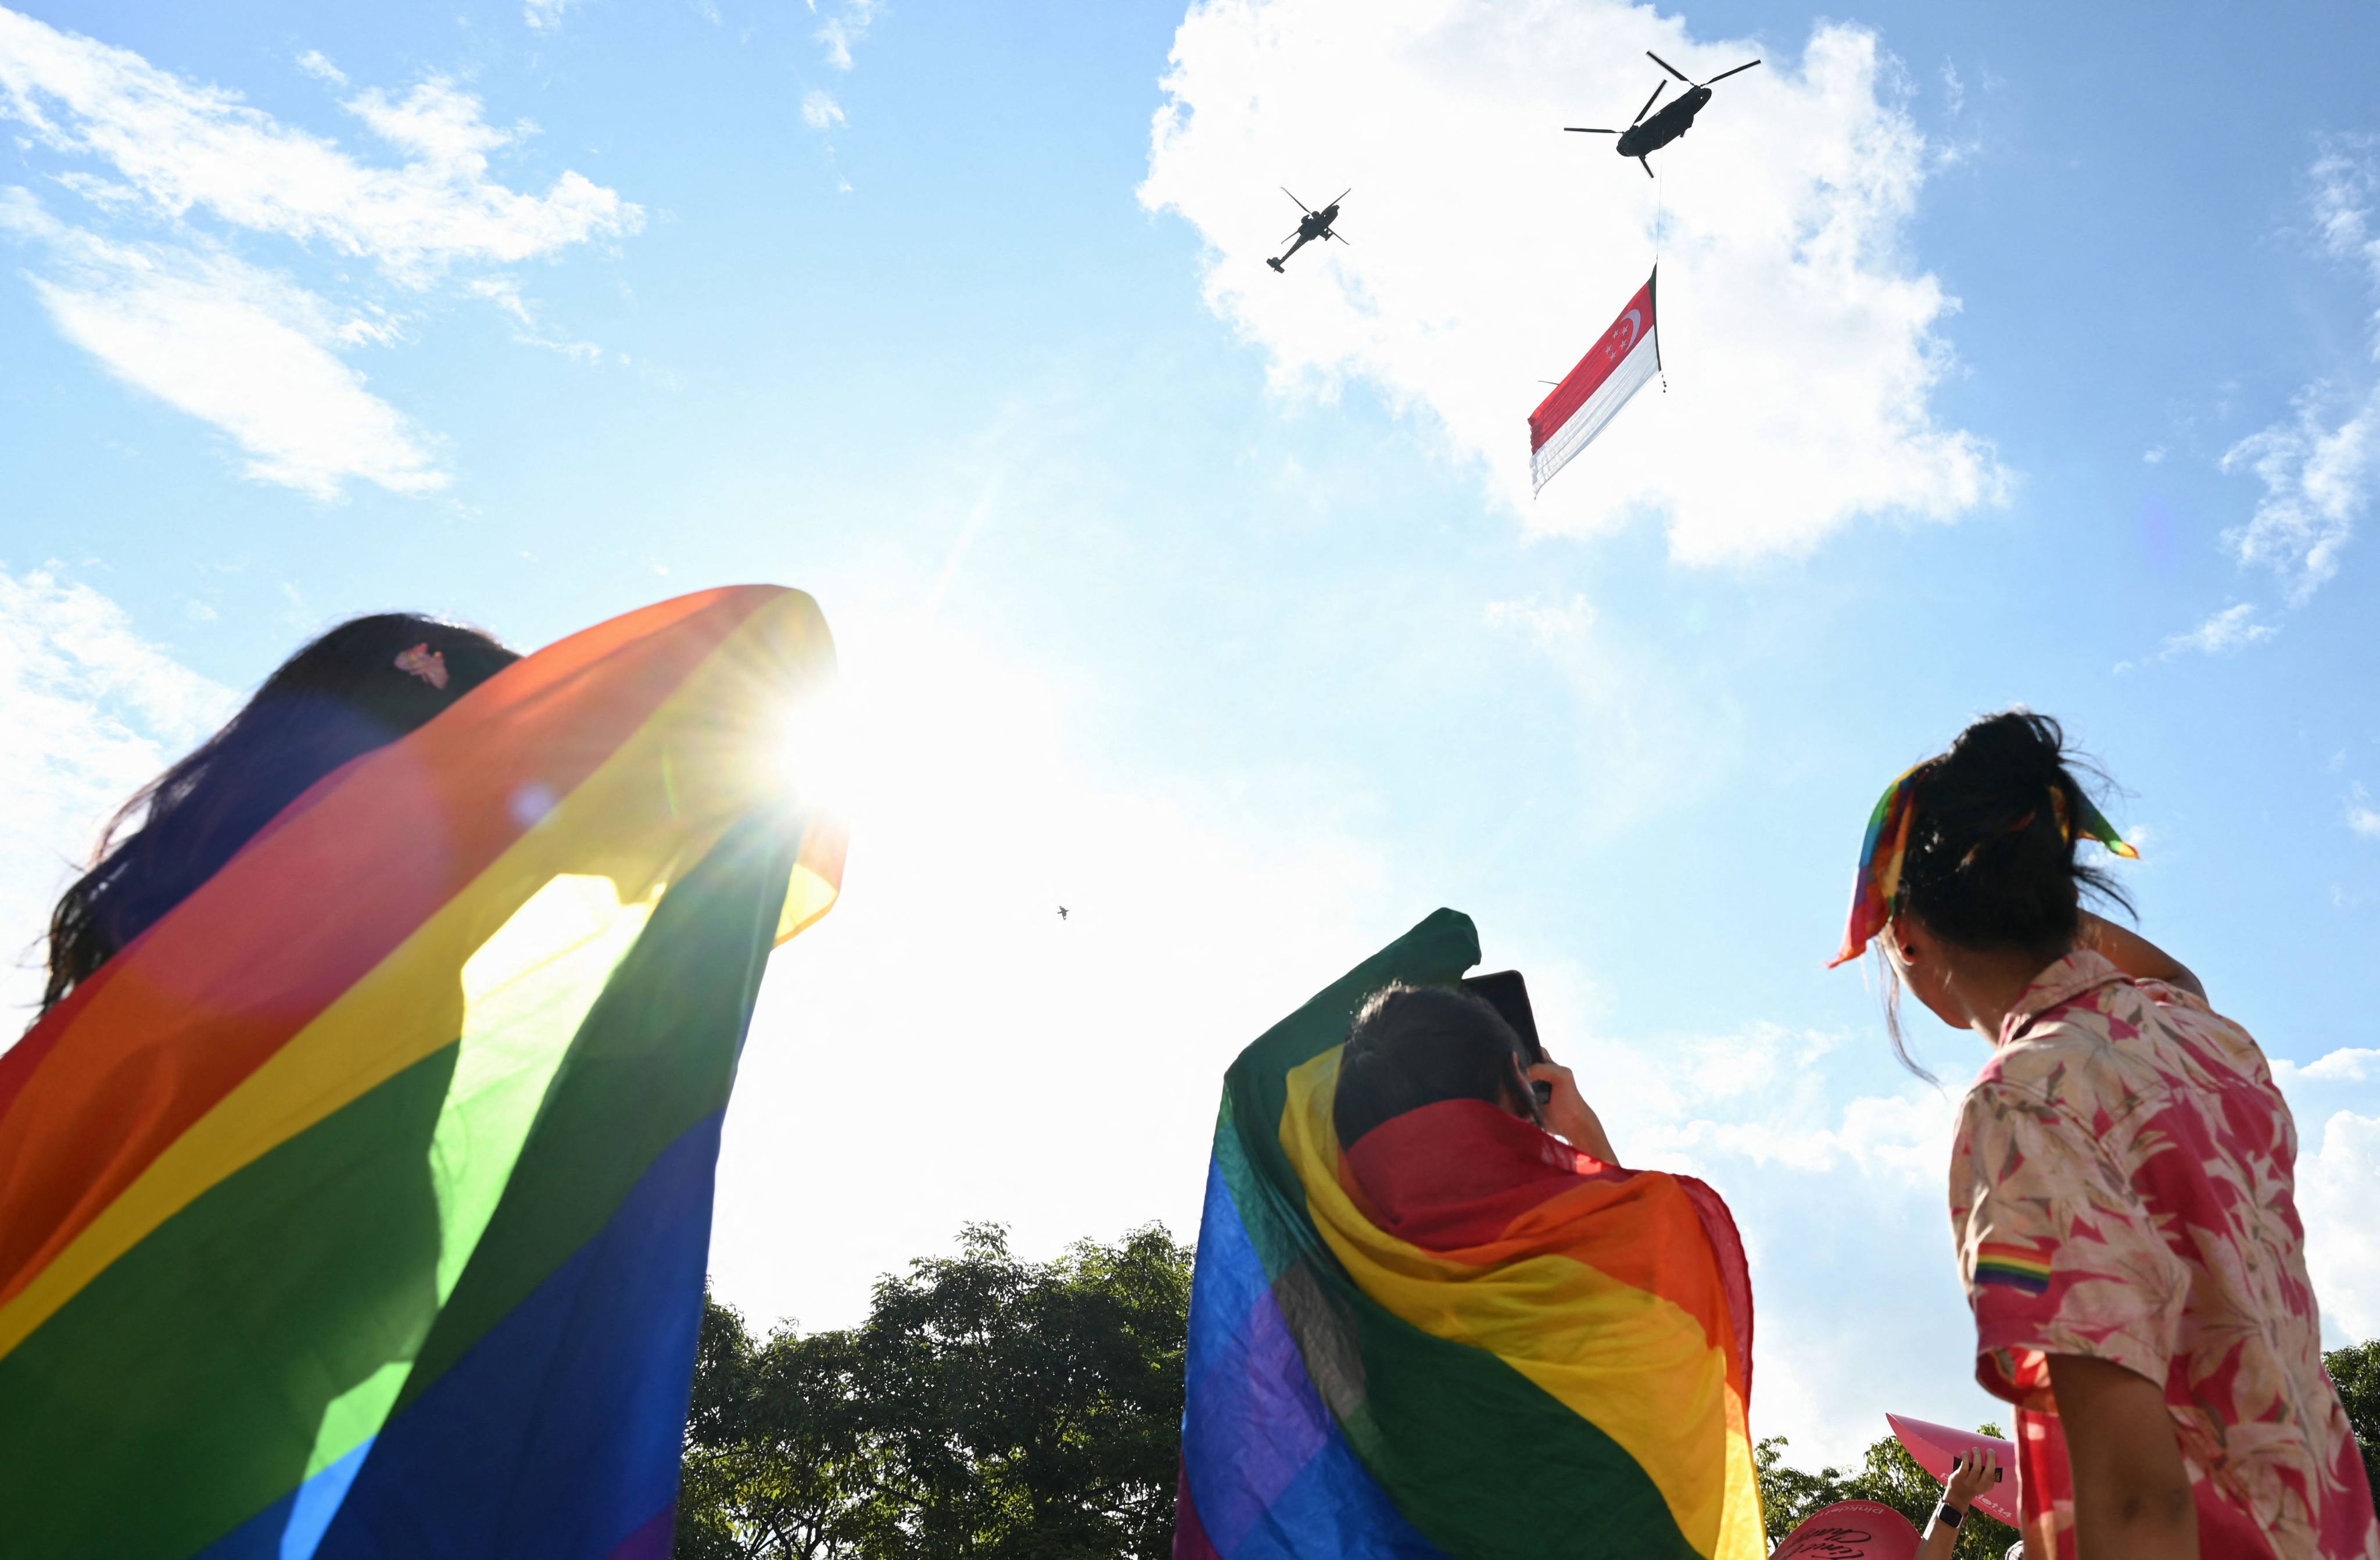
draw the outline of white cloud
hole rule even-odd
[[[466,285],[466,292],[490,302],[516,323],[517,328],[510,339],[518,344],[552,351],[590,367],[601,364],[606,354],[599,343],[558,338],[545,333],[536,312],[523,297],[516,280],[508,276],[477,278]]]
[[[307,50],[298,55],[295,62],[301,70],[310,75],[334,85],[343,86],[347,85],[348,78],[325,55],[316,50]]]
[[[2304,1065],[2276,1057],[2273,1073],[2288,1098],[2301,1139],[2296,1175],[2296,1202],[2304,1229],[2307,1265],[2323,1311],[2327,1347],[2380,1335],[2380,1229],[2370,1214],[2380,1202],[2380,1049],[2342,1047]]]
[[[527,25],[536,30],[550,30],[559,27],[565,13],[577,0],[525,0],[524,19]]]
[[[2251,471],[2266,489],[2248,524],[2225,533],[2225,542],[2242,564],[2268,567],[2287,581],[2292,603],[2301,603],[2338,572],[2340,556],[2370,501],[2372,478],[2380,470],[2380,388],[2366,396],[2355,408],[2335,422],[2337,394],[2330,386],[2314,386],[2301,394],[2291,420],[2272,425],[2237,443],[2219,462],[2225,472]]]
[[[474,278],[466,285],[466,291],[492,304],[524,328],[535,328],[536,321],[522,295],[517,280],[509,276]]]
[[[372,337],[385,327],[370,320],[337,321],[322,299],[220,251],[115,244],[48,217],[22,189],[0,189],[0,229],[43,241],[54,260],[49,274],[33,278],[35,293],[62,335],[100,360],[117,378],[221,429],[242,447],[245,475],[331,499],[347,478],[361,478],[403,494],[433,492],[449,482],[406,417],[365,389],[363,377],[334,356],[334,347]]]
[[[38,996],[40,976],[18,957],[30,952],[34,962],[51,903],[94,845],[100,825],[130,794],[228,713],[233,696],[139,636],[116,603],[86,585],[63,579],[50,568],[14,575],[0,566],[0,718],[12,738],[0,746],[0,784],[11,800],[0,813],[0,1046],[4,1046]]]
[[[2374,810],[2368,790],[2360,783],[2352,786],[2346,801],[2345,819],[2351,831],[2365,838],[2380,839],[2380,810]]]
[[[2193,630],[2166,639],[2159,659],[2170,659],[2184,652],[2198,652],[2212,655],[2228,654],[2250,645],[2265,642],[2278,634],[2277,627],[2254,622],[2255,604],[2242,602],[2216,612]]]
[[[392,165],[364,163],[329,140],[247,105],[235,91],[188,81],[132,54],[0,7],[0,114],[27,127],[29,147],[61,164],[93,158],[111,173],[61,165],[50,177],[92,204],[97,219],[90,229],[52,218],[22,189],[1,194],[0,225],[45,246],[54,264],[32,284],[60,331],[120,377],[228,433],[246,452],[245,474],[329,497],[351,476],[402,493],[425,494],[447,483],[422,435],[336,357],[337,350],[406,340],[407,320],[366,297],[339,309],[289,276],[238,256],[237,243],[273,240],[371,261],[384,284],[418,292],[466,270],[464,287],[518,304],[518,285],[494,269],[639,229],[641,209],[575,172],[564,171],[542,195],[515,190],[492,175],[491,157],[533,131],[489,125],[479,99],[435,75],[399,94],[373,87],[346,97],[342,105],[399,157]],[[344,87],[346,77],[316,50],[297,58],[308,74]],[[525,340],[583,357],[596,347],[539,335]],[[366,285],[330,266],[328,289],[353,296]]]
[[[1727,1161],[1811,1175],[1848,1172],[1857,1178],[1905,1188],[1936,1188],[1949,1160],[1957,1103],[1945,1093],[1912,1089],[1897,1094],[1859,1096],[1836,1106],[1809,1068],[1809,1055],[1790,1069],[1756,1030],[1742,1044],[1705,1053],[1684,1095],[1694,1114],[1645,1131],[1629,1152],[1682,1168]]]
[[[2225,542],[2242,564],[2267,567],[2287,581],[2292,602],[2300,604],[2337,573],[2342,553],[2372,502],[2375,481],[2380,481],[2380,377],[2358,389],[2321,382],[2299,392],[2290,417],[2240,440],[2220,460],[2225,472],[2251,471],[2265,490],[2247,525],[2225,532]],[[2380,234],[2374,234],[2374,196],[2380,186],[2373,140],[2334,144],[2313,166],[2313,215],[2324,247],[2334,256],[2361,264],[2380,300]],[[2380,311],[2372,321],[2374,361],[2380,362]]]
[[[1690,41],[1682,20],[1610,0],[1524,0],[1491,8],[1446,0],[1199,0],[1178,30],[1141,201],[1187,216],[1209,244],[1208,304],[1267,352],[1277,388],[1329,395],[1359,379],[1427,424],[1536,529],[1579,532],[1661,514],[1677,555],[1698,562],[1807,547],[1856,515],[1888,513],[1947,519],[2001,496],[2008,479],[1986,444],[1934,419],[1928,393],[1952,367],[1940,326],[1956,303],[1900,250],[1927,168],[1927,146],[1899,103],[1898,75],[1872,33],[1853,26],[1820,26],[1798,61],[1750,41]],[[1525,417],[1652,269],[1655,220],[1666,211],[1659,297],[1669,394],[1649,387],[1538,502],[1530,500]],[[1767,55],[1764,67],[1726,81],[1689,137],[1655,156],[1658,187],[1597,138],[1563,134],[1562,125],[1626,119],[1659,76],[1644,49],[1704,74]],[[1305,250],[1283,276],[1262,266],[1296,213],[1275,187],[1284,183],[1316,201],[1352,185],[1342,225],[1352,245]]]
[[[2309,1064],[2301,1065],[2277,1057],[2271,1063],[2276,1078],[2287,1088],[2301,1080],[2323,1082],[2380,1082],[2380,1049],[2339,1048]]]
[[[2380,1224],[2372,1219],[2372,1209],[2380,1203],[2380,1117],[2340,1109],[2325,1119],[2313,1152],[2301,1153],[2298,1163],[2298,1204],[2306,1229],[2307,1262],[2326,1320],[2348,1340],[2380,1336]]]
[[[801,106],[802,118],[810,128],[823,132],[845,123],[845,115],[834,98],[823,90],[814,89],[805,94]]]
[[[843,0],[839,7],[824,15],[815,38],[823,45],[826,62],[834,68],[848,71],[854,67],[853,48],[862,41],[879,8],[878,0]],[[814,14],[820,11],[819,0],[808,0]]]
[[[0,8],[0,110],[24,123],[51,150],[103,158],[155,212],[176,218],[198,207],[239,228],[327,244],[345,254],[373,257],[395,280],[415,286],[456,262],[516,262],[594,238],[635,232],[642,211],[573,171],[562,174],[543,196],[519,193],[489,177],[488,153],[518,140],[521,132],[487,126],[478,100],[436,76],[397,99],[373,88],[344,105],[407,158],[395,167],[360,164],[334,143],[245,105],[235,92],[188,83],[132,54]]]

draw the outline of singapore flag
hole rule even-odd
[[[1537,491],[1594,438],[1630,398],[1658,372],[1660,366],[1655,318],[1655,274],[1625,307],[1610,327],[1530,416],[1534,486]]]

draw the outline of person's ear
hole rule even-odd
[[[1508,1113],[1542,1126],[1542,1118],[1531,1082],[1518,1055],[1510,1056],[1505,1085],[1508,1097],[1504,1107]]]
[[[1938,950],[1934,939],[1923,924],[1910,917],[1900,916],[1888,921],[1880,934],[1889,943],[1889,955],[1905,969],[1924,968],[1936,962]]]

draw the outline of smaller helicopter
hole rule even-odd
[[[1332,226],[1339,215],[1340,204],[1351,191],[1352,187],[1318,212],[1309,208],[1283,186],[1284,192],[1305,213],[1291,238],[1294,239],[1281,257],[1267,259],[1266,263],[1277,273],[1284,273],[1284,262],[1307,242],[1321,239],[1337,239],[1344,244],[1347,240],[1333,231]]]
[[[1639,160],[1648,177],[1653,177],[1647,159],[1649,154],[1684,135],[1698,113],[1712,98],[1711,85],[1721,79],[1763,63],[1759,58],[1712,78],[1709,82],[1696,83],[1649,50],[1646,55],[1676,79],[1688,83],[1690,90],[1647,119],[1645,116],[1669,84],[1661,80],[1625,130],[1565,126],[1565,130],[1574,133],[1613,134],[1619,138],[1615,147],[1619,154]]]

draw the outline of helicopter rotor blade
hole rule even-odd
[[[1682,72],[1657,55],[1647,50],[1647,55],[1679,79],[1693,84],[1690,79]]]
[[[1577,127],[1563,127],[1565,130],[1572,133],[1587,133],[1618,135],[1624,132],[1612,129]]]
[[[1298,198],[1285,187],[1281,187],[1285,194],[1295,203],[1299,205],[1302,211],[1311,212],[1312,208],[1308,207]]]
[[[1761,64],[1762,60],[1755,60],[1719,74],[1702,85],[1708,86],[1730,76],[1753,67]]]
[[[1330,207],[1335,208],[1342,202],[1348,194],[1352,192],[1352,186],[1343,191],[1330,202]]]
[[[1333,230],[1326,233],[1325,238],[1345,243],[1350,243],[1342,236]]]
[[[1658,80],[1654,91],[1647,99],[1635,116],[1632,120],[1632,127],[1641,121],[1666,88],[1666,79]]]

